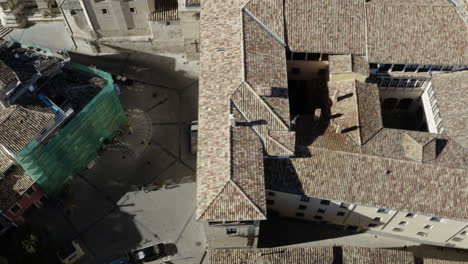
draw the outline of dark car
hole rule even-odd
[[[140,249],[127,252],[128,260],[129,263],[140,263],[153,261],[159,259],[167,260],[168,256],[165,244],[163,243],[158,243],[158,244],[147,247]]]

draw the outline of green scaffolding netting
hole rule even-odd
[[[16,160],[23,168],[44,190],[48,195],[53,196],[59,194],[63,187],[72,177],[86,168],[89,163],[95,159],[99,150],[106,139],[112,139],[116,134],[119,128],[126,119],[126,117],[115,90],[113,81],[110,74],[91,68],[80,65],[70,63],[70,67],[81,72],[98,76],[107,80],[108,82],[106,87],[100,91],[98,95],[91,100],[88,105],[75,115],[69,123],[58,131],[58,133],[44,144],[34,140],[16,156]]]

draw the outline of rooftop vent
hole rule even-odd
[[[428,162],[432,160],[436,159],[437,153],[437,139],[432,137],[422,136],[423,137],[416,136],[412,136],[405,133],[403,137],[403,145],[405,156],[414,160],[421,162]]]

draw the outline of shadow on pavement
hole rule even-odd
[[[268,221],[262,221],[261,224],[258,244],[259,248],[265,248],[291,246],[299,244],[329,239],[354,235],[358,234],[360,233],[349,230],[345,230],[343,226],[328,224],[321,224],[290,218],[274,216],[271,218],[269,213]]]

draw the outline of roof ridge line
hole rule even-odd
[[[232,178],[232,174],[231,177],[228,182],[231,182],[238,190],[250,203],[257,211],[257,212],[266,217],[266,216],[261,210],[252,200],[238,185]]]
[[[320,150],[324,150],[334,152],[356,156],[364,156],[378,159],[382,159],[394,161],[407,163],[424,165],[433,167],[446,169],[450,170],[467,171],[468,169],[455,168],[451,167],[441,166],[437,166],[432,164],[420,162],[403,160],[399,159],[392,158],[367,154],[360,152],[361,153],[356,153],[339,150],[335,150],[319,147],[312,146],[308,147],[308,148]]]
[[[286,43],[282,40],[274,33],[264,24],[259,20],[245,7],[242,10],[244,14],[251,18],[255,22],[272,37],[284,47],[286,47]]]
[[[280,142],[275,139],[268,134],[267,135],[267,137],[271,140],[276,144],[285,150],[289,152],[293,152],[291,153],[294,154],[294,152],[295,151],[291,150],[285,146]],[[271,131],[273,130],[268,130],[268,133]]]
[[[230,180],[230,179],[226,181],[216,194],[213,198],[203,210],[203,211],[197,219],[197,220],[201,219],[208,209],[214,202],[220,194],[226,187]]]
[[[363,145],[362,135],[361,130],[361,120],[359,112],[359,98],[357,84],[358,82],[359,81],[354,78],[353,79],[353,85],[356,103],[356,107],[357,123],[358,121],[357,128],[358,126],[357,133],[358,133],[359,145]],[[352,57],[351,58],[352,60]]]
[[[13,109],[12,109],[10,113],[7,115],[1,120],[0,121],[0,125],[4,123],[13,113],[15,111],[18,109],[18,105],[14,104],[16,105],[13,105],[9,107],[4,109],[4,111],[6,111],[10,108],[15,108]]]
[[[253,93],[255,98],[257,98],[261,103],[274,117],[277,121],[279,121],[282,126],[288,131],[289,131],[289,127],[286,124],[271,108],[256,92],[247,81],[243,82],[245,83],[249,91]]]

